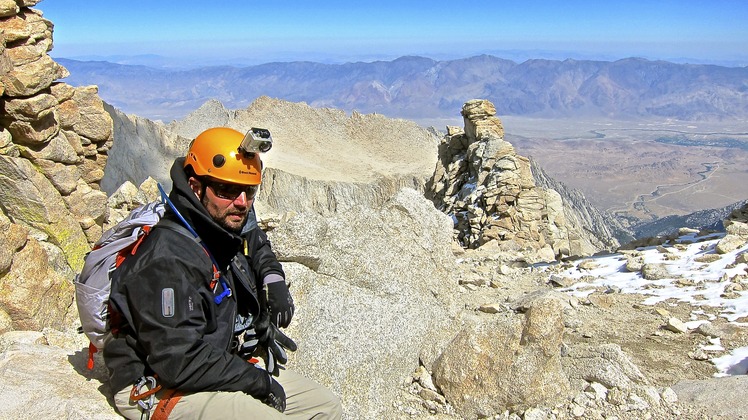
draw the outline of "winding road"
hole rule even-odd
[[[631,203],[625,208],[617,208],[609,209],[612,213],[617,214],[625,212],[632,208],[635,210],[656,218],[656,215],[648,208],[647,204],[655,202],[669,195],[681,193],[698,185],[708,180],[715,172],[719,170],[720,166],[720,162],[708,162],[702,163],[704,170],[700,171],[696,174],[698,178],[691,182],[683,183],[657,185],[652,193],[639,195],[636,200]],[[671,190],[668,189],[675,188]]]

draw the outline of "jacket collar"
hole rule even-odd
[[[185,157],[176,159],[171,168],[170,173],[173,184],[169,197],[182,216],[193,228],[204,242],[218,263],[221,269],[225,269],[229,264],[232,258],[241,250],[242,238],[238,235],[228,231],[215,222],[190,188],[183,168]],[[172,214],[171,209],[167,209],[166,217],[178,219]]]

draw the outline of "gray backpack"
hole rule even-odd
[[[84,265],[80,273],[76,277],[74,282],[77,308],[81,322],[81,332],[86,334],[91,343],[89,347],[89,368],[93,368],[93,354],[100,349],[103,349],[112,336],[108,318],[108,304],[111,287],[111,274],[122,262],[126,256],[132,253],[137,249],[137,245],[146,237],[151,227],[157,223],[164,214],[165,206],[160,200],[146,204],[131,211],[126,218],[105,232],[84,259]]]

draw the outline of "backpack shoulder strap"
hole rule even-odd
[[[214,274],[213,279],[211,282],[211,289],[215,291],[215,286],[219,281],[223,289],[223,290],[219,295],[215,296],[214,300],[217,305],[221,303],[224,298],[232,296],[232,291],[227,281],[223,277],[218,269],[216,260],[210,252],[205,243],[200,239],[198,234],[192,230],[171,201],[159,183],[157,185],[165,204],[169,206],[173,211],[185,224],[184,229],[190,233],[194,239],[203,249],[210,258],[212,262]]]
[[[179,233],[189,238],[197,245],[201,248],[210,259],[212,264],[213,276],[209,283],[210,288],[215,291],[217,283],[222,280],[222,276],[214,258],[205,245],[200,237],[195,235],[191,232],[182,224],[172,220],[166,219],[161,219],[155,227],[162,227]],[[220,295],[216,296],[215,300],[216,304],[220,304],[224,296],[230,296],[232,292],[224,282],[221,282],[224,290]]]
[[[202,247],[201,240],[199,236],[193,235],[185,226],[178,222],[168,219],[164,219],[162,218],[157,225],[153,227],[163,227],[181,234],[193,240],[194,242]]]

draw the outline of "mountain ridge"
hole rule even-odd
[[[653,221],[642,223],[632,227],[631,230],[636,238],[640,238],[671,235],[677,232],[679,228],[688,227],[698,229],[704,229],[720,231],[725,231],[723,220],[734,210],[742,207],[748,204],[748,200],[742,200],[724,207],[708,209],[698,211],[684,215],[676,215],[666,216]]]
[[[680,64],[636,58],[627,58],[614,61],[530,59],[520,63],[485,54],[462,59],[441,61],[419,56],[405,56],[389,61],[358,62],[331,64],[303,61],[268,63],[245,67],[221,66],[176,70],[118,64],[57,59],[70,73],[66,81],[72,85],[98,84],[103,99],[128,113],[133,113],[153,119],[171,120],[184,116],[210,99],[217,99],[231,108],[244,108],[256,98],[264,95],[294,102],[305,102],[313,106],[330,107],[366,113],[381,113],[390,117],[416,119],[453,117],[453,111],[469,99],[480,97],[493,101],[503,115],[551,118],[589,116],[627,120],[645,117],[724,120],[739,119],[748,112],[748,67],[728,67],[700,64]]]

